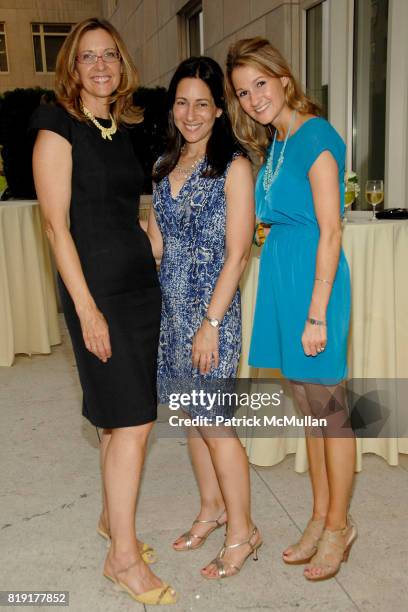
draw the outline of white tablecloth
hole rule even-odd
[[[48,244],[42,228],[39,205],[36,201],[0,202],[0,366],[9,366],[13,364],[15,354],[22,353],[30,355],[36,353],[50,353],[52,345],[59,344],[60,340],[54,276]]]
[[[343,246],[350,268],[352,284],[352,303],[351,326],[348,355],[349,375],[354,378],[408,378],[408,221],[374,221],[359,220],[344,224]],[[259,263],[259,249],[254,248],[253,253],[241,285],[243,316],[243,349],[239,376],[246,378],[277,378],[278,371],[249,368],[247,362],[256,296]],[[295,470],[301,472],[307,469],[305,438],[249,438],[244,441],[251,462],[258,465],[275,465],[289,453],[296,453]],[[398,465],[398,452],[408,453],[408,439],[385,438],[379,439],[358,439],[357,470],[361,469],[362,453],[373,452],[385,458],[390,465]]]

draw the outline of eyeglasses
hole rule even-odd
[[[121,56],[118,50],[112,49],[106,49],[101,56],[91,51],[85,51],[81,53],[76,56],[76,60],[80,63],[85,64],[96,64],[100,57],[104,62],[109,63],[113,63],[121,60]]]

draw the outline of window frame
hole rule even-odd
[[[9,56],[7,40],[6,26],[5,22],[1,21],[0,22],[0,26],[2,26],[4,30],[0,31],[0,35],[4,35],[5,51],[6,60],[7,64],[7,70],[5,71],[0,70],[0,75],[5,75],[10,74],[10,67]]]
[[[180,55],[184,60],[191,56],[190,47],[190,31],[189,24],[191,19],[198,14],[201,13],[203,19],[204,17],[203,4],[202,0],[191,0],[178,12],[179,26],[181,35],[180,38]],[[200,41],[202,44],[202,49],[200,50],[200,54],[204,54],[204,26],[202,32],[202,40],[200,36]]]
[[[47,70],[46,51],[46,47],[45,40],[46,36],[59,36],[64,39],[67,37],[72,30],[75,24],[71,23],[43,22],[31,22],[31,33],[34,69],[35,74],[42,75],[50,75],[55,74],[55,71],[51,71]],[[36,61],[35,45],[34,44],[35,37],[39,37],[40,41],[41,57],[43,70],[37,70]],[[44,26],[63,26],[70,27],[70,30],[66,32],[44,32]],[[38,31],[34,31],[33,26],[38,26]]]
[[[308,41],[307,30],[307,12],[311,9],[326,2],[327,10],[330,11],[330,0],[303,0],[301,3],[301,82],[304,90],[307,91],[307,45]],[[330,75],[329,73],[328,82],[328,106],[327,110],[329,115],[330,82]],[[330,59],[326,59],[327,65]],[[325,68],[328,69],[328,64]],[[330,46],[330,39],[329,44]]]
[[[353,135],[352,129],[353,79],[353,60],[354,0],[327,0],[327,5],[329,16],[329,49],[328,68],[329,72],[328,87],[328,119],[338,131],[345,141],[347,146],[346,169],[351,168]],[[321,4],[322,0],[302,0],[300,5],[301,15],[301,80],[302,86],[306,91],[306,55],[307,49],[306,12],[315,6]],[[332,59],[338,57],[346,57],[343,67],[339,70],[339,63]]]
[[[385,183],[385,207],[408,207],[408,49],[408,38],[406,34],[408,26],[408,2],[401,3],[397,0],[389,0],[388,19],[386,112],[385,121],[386,134],[384,179]],[[328,0],[329,4],[330,39],[329,60],[329,120],[339,132],[347,144],[346,169],[352,169],[353,133],[353,61],[354,39],[354,0]],[[300,4],[301,48],[301,81],[304,88],[306,83],[306,10],[320,3],[320,0],[302,0]],[[338,56],[346,58],[343,65],[337,60]]]

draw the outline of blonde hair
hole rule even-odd
[[[293,74],[289,65],[278,50],[270,44],[269,40],[259,37],[247,39],[242,39],[230,46],[227,57],[226,66],[225,91],[228,109],[234,132],[238,140],[258,157],[263,159],[272,134],[270,126],[264,126],[252,119],[241,107],[232,82],[232,73],[235,68],[241,66],[253,66],[259,69],[264,73],[273,77],[287,77],[288,81],[284,91],[285,101],[289,108],[295,109],[300,113],[307,113],[317,115],[321,114],[321,108],[305,94]]]
[[[140,123],[143,119],[143,110],[133,105],[133,94],[139,85],[138,73],[121,37],[115,28],[106,20],[95,18],[90,18],[77,24],[67,37],[58,55],[56,64],[55,87],[56,97],[59,104],[80,121],[87,121],[80,109],[80,97],[81,83],[75,67],[79,43],[85,33],[92,30],[101,29],[109,33],[112,37],[121,56],[122,71],[119,86],[110,98],[110,111],[117,123],[134,124]]]

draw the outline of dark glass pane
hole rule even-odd
[[[2,23],[0,23],[0,32],[4,32],[4,24]]]
[[[43,24],[43,29],[45,33],[69,33],[71,30],[71,25],[63,24]]]
[[[48,35],[44,37],[45,43],[45,48],[46,60],[47,72],[55,72],[56,59],[59,51],[63,43],[64,43],[65,37],[59,36],[54,36]]]
[[[358,204],[360,208],[370,209],[364,198],[365,182],[372,179],[383,179],[385,171],[385,128],[386,104],[388,0],[355,0],[354,27],[354,58],[353,91],[353,169],[358,173],[361,190],[361,194]]]
[[[190,55],[193,56],[201,56],[200,33],[200,21],[199,14],[201,13],[196,13],[188,19]]]
[[[33,38],[34,54],[35,64],[35,68],[36,72],[43,72],[43,64],[41,50],[41,41],[40,36],[34,34]]]
[[[325,1],[306,11],[306,82],[307,94],[314,100],[319,103],[322,108],[324,118],[328,116],[328,73],[326,61],[328,51],[325,47],[325,43],[327,31],[327,23],[325,16],[327,6]]]
[[[8,72],[8,68],[7,57],[5,53],[0,52],[0,72]]]
[[[35,33],[33,32],[38,32],[40,31],[40,27],[39,24],[32,24],[32,32]]]

